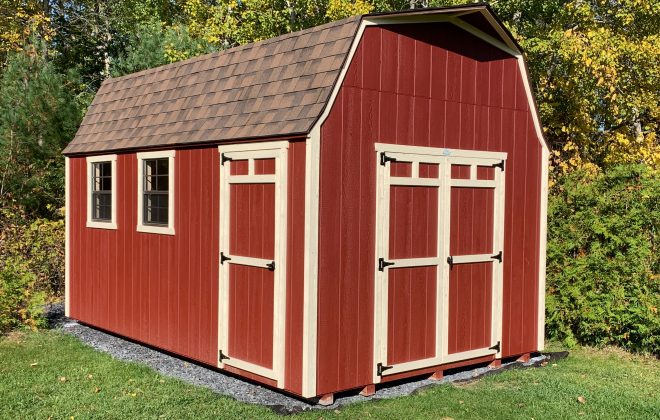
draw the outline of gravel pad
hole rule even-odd
[[[502,369],[494,370],[484,367],[462,370],[449,371],[441,381],[434,381],[427,379],[408,380],[379,387],[373,396],[367,397],[359,396],[356,392],[335,395],[335,403],[330,406],[315,405],[272,390],[251,382],[245,381],[193,363],[187,362],[156,350],[80,324],[67,318],[53,323],[57,328],[78,338],[86,344],[121,360],[145,364],[161,374],[179,379],[185,382],[208,388],[217,393],[231,397],[239,401],[267,406],[278,413],[286,414],[315,409],[334,409],[348,404],[376,399],[386,399],[412,394],[422,389],[441,384],[455,382],[465,382],[509,368],[524,366],[537,366],[549,356],[541,355],[533,358],[527,363],[514,362],[503,364]]]

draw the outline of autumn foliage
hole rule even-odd
[[[493,0],[490,4],[525,50],[545,136],[552,150],[548,256],[548,335],[571,343],[614,344],[641,351],[658,352],[658,216],[660,172],[660,2],[648,0]],[[10,283],[57,299],[62,290],[61,252],[55,251],[48,258],[39,250],[61,250],[62,235],[59,209],[64,205],[61,149],[72,137],[92,97],[104,79],[287,33],[357,14],[458,4],[464,0],[74,0],[68,1],[0,0],[0,205],[6,216],[2,222],[0,302],[12,293]],[[35,293],[15,305],[34,308]]]

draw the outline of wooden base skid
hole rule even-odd
[[[321,396],[318,403],[323,406],[328,406],[333,404],[334,402],[334,393],[329,393],[322,396]]]
[[[496,359],[489,363],[488,367],[491,369],[498,369],[502,367],[502,360],[500,359]]]

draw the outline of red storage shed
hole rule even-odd
[[[354,17],[276,38],[105,81],[65,153],[67,197],[66,314],[82,322],[306,398],[325,396],[326,403],[336,391],[365,388],[370,393],[378,383],[418,375],[438,374],[449,368],[523,355],[543,349],[547,172],[548,149],[543,139],[521,49],[488,7],[481,4]]]

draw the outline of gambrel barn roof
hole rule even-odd
[[[425,15],[445,15],[451,23],[473,26],[516,53],[520,53],[520,48],[487,6],[482,4],[357,16],[270,39],[119,77],[105,80],[88,110],[74,139],[64,150],[65,155],[83,154],[178,145],[204,144],[243,139],[303,136],[308,134],[330,101],[332,92],[347,61],[350,50],[363,19],[392,23],[403,23],[409,18],[423,19]]]

